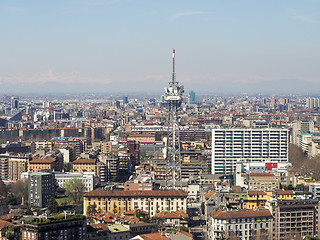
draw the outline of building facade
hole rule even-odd
[[[102,211],[111,212],[118,216],[122,216],[125,212],[137,209],[143,210],[148,212],[152,218],[156,213],[163,211],[180,211],[186,213],[187,209],[187,199],[188,193],[182,190],[154,190],[142,191],[106,190],[94,190],[85,194],[83,199],[84,203],[84,207],[83,211],[86,216],[88,213],[88,206],[92,205],[96,205],[97,209],[101,209]]]
[[[28,173],[28,195],[29,205],[33,207],[41,207],[39,208],[47,207],[51,198],[55,196],[55,181],[54,174],[49,172],[36,172],[32,173]]]
[[[248,162],[288,162],[288,129],[212,129],[212,174],[232,174],[235,170],[237,161]]]
[[[45,240],[49,239],[70,240],[87,240],[86,222],[86,218],[82,215],[73,215],[71,216],[67,216],[61,219],[40,219],[36,218],[31,221],[27,221],[21,228],[22,240]]]
[[[272,221],[272,216],[269,210],[263,209],[258,210],[252,210],[230,211],[226,211],[218,210],[212,213],[210,219],[210,239],[231,239],[231,238],[244,240],[255,239],[270,239],[272,227],[271,223]]]
[[[319,205],[318,200],[280,200],[276,201],[270,201],[270,209],[273,216],[273,220],[272,239],[277,240],[284,240],[289,238],[291,239],[302,238],[308,236],[319,236],[319,232],[318,227],[319,227],[318,220],[319,216],[318,207]]]

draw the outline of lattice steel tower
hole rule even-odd
[[[176,182],[178,181],[179,187],[182,187],[181,176],[181,166],[180,141],[179,126],[178,111],[181,106],[183,99],[184,87],[179,85],[178,81],[176,81],[175,70],[175,49],[173,49],[173,67],[172,80],[169,84],[169,88],[165,88],[165,92],[164,99],[169,105],[168,130],[165,156],[166,160],[166,188],[170,188],[175,189],[177,186]]]

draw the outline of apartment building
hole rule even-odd
[[[143,191],[135,190],[137,191],[111,190],[94,190],[85,194],[83,200],[84,201],[83,208],[84,214],[87,215],[88,206],[96,204],[97,208],[107,212],[112,212],[116,215],[121,216],[126,212],[136,209],[147,211],[152,218],[156,213],[163,211],[180,211],[186,213],[187,207],[187,199],[188,193],[182,190],[153,190]]]
[[[35,157],[29,161],[28,168],[28,172],[35,172],[39,170],[44,170],[42,169],[53,171],[53,170],[57,171],[61,170],[60,164],[59,164],[58,160],[52,157],[43,158]]]
[[[73,166],[74,173],[75,172],[79,172],[77,173],[86,172],[95,172],[96,164],[96,159],[78,159],[72,162]]]
[[[7,180],[8,178],[8,163],[9,161],[7,157],[0,157],[0,179],[3,180]]]
[[[27,172],[28,170],[29,157],[20,157],[16,156],[18,157],[10,157],[9,160],[9,179],[12,181],[17,181],[21,180],[21,175],[23,172]]]
[[[28,195],[29,205],[33,207],[38,207],[40,208],[47,207],[50,199],[55,196],[55,181],[53,173],[47,172],[34,172],[28,174]]]
[[[293,239],[297,239],[302,238],[308,236],[313,236],[317,235],[319,238],[318,226],[319,228],[318,221],[319,216],[318,207],[318,200],[281,200],[275,201],[270,201],[270,210],[272,214],[273,218],[272,228],[272,239],[277,240]]]
[[[271,173],[250,173],[247,181],[248,189],[250,190],[265,191],[269,191],[277,189],[279,189],[280,185],[280,183],[275,175]]]
[[[232,174],[235,170],[237,161],[241,161],[245,163],[272,162],[288,162],[288,129],[269,129],[212,129],[212,174]]]
[[[265,209],[252,210],[230,211],[223,211],[220,209],[211,214],[210,219],[210,239],[233,239],[233,237],[236,239],[246,240],[253,239],[268,239],[271,234],[272,225],[271,224],[272,220],[272,216],[269,210]]]
[[[70,215],[72,216],[67,216],[60,219],[56,219],[34,218],[33,220],[27,221],[23,224],[21,228],[22,240],[32,240],[36,239],[41,240],[52,239],[67,240],[71,239],[76,240],[87,240],[86,222],[86,218],[82,215]]]

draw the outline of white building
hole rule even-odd
[[[69,181],[72,180],[77,179],[81,179],[84,184],[86,188],[86,192],[92,191],[94,189],[96,182],[96,177],[94,172],[73,173],[69,172],[54,172],[54,176],[58,185],[60,188],[64,188],[64,184]],[[21,179],[23,180],[27,180],[29,175],[28,176],[28,172],[25,172],[21,174]]]
[[[69,181],[75,179],[81,179],[86,188],[86,192],[92,191],[94,189],[96,182],[96,177],[94,172],[73,173],[69,172],[55,172],[55,178],[59,186],[59,187],[64,188],[64,184]]]
[[[270,239],[272,226],[271,225],[272,216],[269,210],[262,209],[260,210],[252,210],[230,211],[226,211],[218,210],[212,213],[210,217],[210,232],[209,230],[210,239],[231,239],[233,237],[237,237],[237,239],[245,240],[254,239]]]
[[[284,162],[288,162],[288,129],[212,129],[212,174],[231,174],[236,171],[236,161],[241,161],[245,163]]]

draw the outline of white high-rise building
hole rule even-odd
[[[269,128],[267,129],[212,129],[212,174],[231,174],[235,172],[237,160],[245,163],[255,163],[284,162],[288,162],[288,129],[273,129]]]

